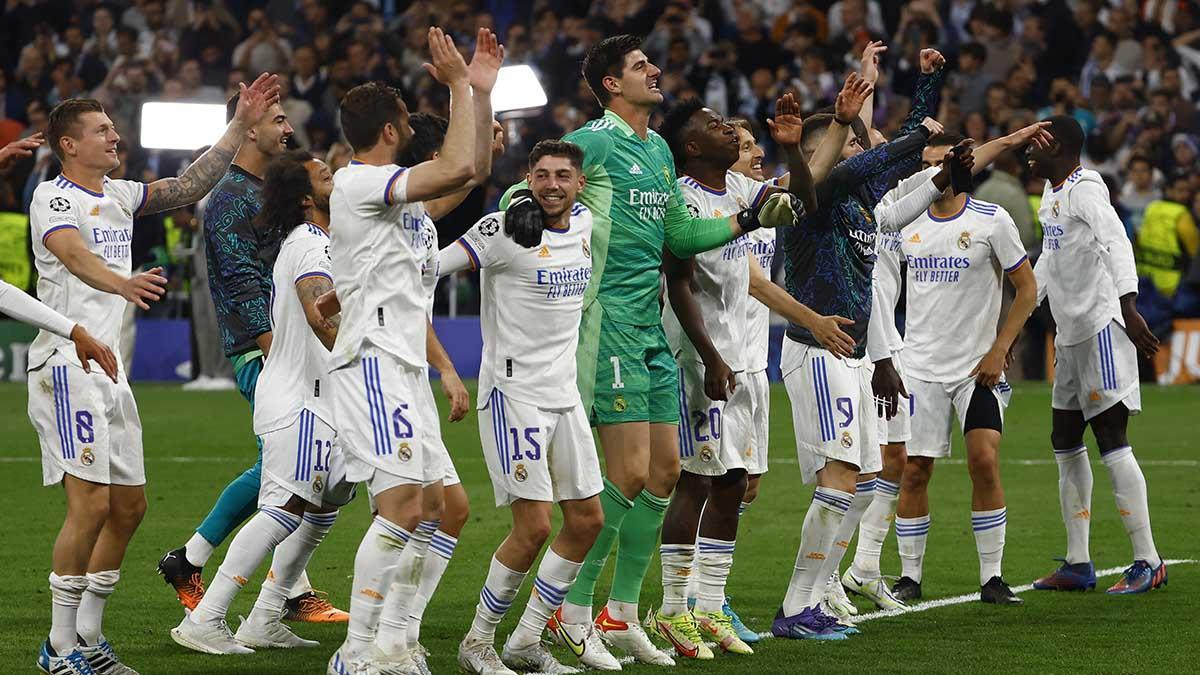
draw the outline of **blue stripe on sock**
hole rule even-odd
[[[379,524],[387,533],[406,543],[409,541],[411,535],[406,530],[392,525],[377,516],[374,522]]]
[[[480,599],[488,610],[498,614],[505,614],[511,605],[511,601],[503,601],[498,598],[485,586],[481,590],[480,595]]]
[[[293,532],[299,527],[300,519],[289,513],[272,507],[267,507],[260,510],[263,513],[287,529],[289,533]]]
[[[567,588],[557,588],[544,580],[540,577],[535,577],[534,585],[539,595],[547,604],[556,608],[562,605],[564,599],[567,592]]]
[[[439,533],[435,533],[429,544],[429,549],[432,550],[448,560],[452,557],[456,547],[456,540],[453,541]]]
[[[338,516],[338,512],[337,511],[327,514],[318,514],[306,512],[303,516],[303,520],[307,521],[314,525],[323,527],[328,526],[332,526],[335,522]]]
[[[877,477],[875,486],[877,491],[892,496],[898,495],[900,485]]]

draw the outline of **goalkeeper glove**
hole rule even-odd
[[[752,207],[745,209],[738,214],[737,218],[740,229],[744,232],[749,232],[761,227],[772,228],[792,226],[798,225],[800,219],[804,214],[803,204],[797,196],[789,192],[776,192],[768,197],[761,206],[756,209]]]
[[[525,248],[532,248],[541,242],[544,228],[543,212],[541,207],[534,198],[532,191],[525,189],[517,191],[513,194],[508,207],[505,212],[505,233],[515,242]]]

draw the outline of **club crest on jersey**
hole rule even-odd
[[[49,203],[49,208],[53,211],[61,213],[65,213],[71,209],[70,203],[66,198],[60,197],[53,197]]]
[[[527,471],[523,463],[518,463],[514,470],[514,479],[519,482],[523,482],[527,479],[528,475]]]
[[[700,211],[698,207],[692,204],[688,204],[687,208],[689,212],[692,217],[697,219],[701,217]]]
[[[499,220],[493,217],[489,217],[479,224],[479,229],[480,233],[486,236],[493,236],[499,229]]]
[[[709,462],[713,460],[714,455],[712,447],[707,444],[705,444],[700,447],[699,456],[702,462]]]
[[[961,250],[966,250],[970,247],[971,241],[969,232],[962,232],[958,240],[957,245]]]
[[[84,448],[84,449],[80,457],[81,464],[85,466],[92,466],[95,461],[95,456],[91,448]]]
[[[324,482],[320,476],[318,476],[313,479],[312,489],[315,495],[321,493],[324,487]]]
[[[843,448],[851,448],[853,444],[853,440],[852,436],[849,431],[844,431],[841,437],[840,442]]]
[[[402,462],[408,462],[412,457],[412,450],[408,442],[403,442],[399,444],[398,455]]]
[[[1055,200],[1052,206],[1052,213],[1055,217],[1059,217],[1060,208],[1060,204],[1059,200]]]
[[[587,258],[591,257],[590,247],[586,239],[582,239],[581,242],[583,255]]]
[[[617,395],[614,399],[613,406],[613,410],[617,412],[623,412],[626,410],[627,406],[626,400],[624,399],[623,395]]]

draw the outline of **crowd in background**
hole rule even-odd
[[[139,118],[143,101],[219,102],[264,70],[282,74],[282,101],[299,145],[319,153],[335,171],[351,159],[337,129],[337,102],[349,88],[372,79],[399,86],[412,110],[446,113],[446,92],[424,73],[427,27],[441,25],[467,53],[477,27],[486,26],[501,34],[509,64],[528,64],[536,70],[551,102],[542,110],[506,123],[510,150],[498,161],[490,183],[439,225],[444,244],[463,232],[523,171],[524,156],[535,141],[569,132],[600,112],[579,73],[579,63],[589,46],[605,36],[626,32],[645,36],[644,50],[664,72],[660,84],[669,101],[697,94],[717,113],[751,119],[766,147],[769,171],[775,154],[763,126],[779,94],[795,91],[808,112],[829,104],[870,39],[888,43],[876,95],[876,125],[888,136],[904,117],[923,48],[938,47],[950,62],[938,120],[948,129],[983,142],[1053,113],[1074,115],[1088,135],[1084,165],[1101,172],[1138,253],[1143,313],[1160,334],[1179,316],[1200,316],[1200,236],[1195,225],[1200,210],[1200,0],[438,0],[6,0],[0,31],[0,145],[45,129],[49,108],[67,97],[91,96],[103,102],[122,136],[120,175],[144,181],[175,173],[191,159],[189,153],[144,150],[139,144]],[[177,290],[197,275],[188,255],[196,214],[183,211],[137,221],[134,240],[135,263],[172,269]],[[1036,210],[1044,186],[1029,177],[1021,156],[1003,157],[976,188],[978,198],[999,203],[1011,213],[1033,258],[1041,248]],[[19,223],[37,183],[54,177],[59,167],[48,148],[0,175],[0,229]],[[11,272],[28,253],[28,239],[0,232],[0,276],[31,290],[31,275]],[[157,311],[189,316],[188,294],[181,292]],[[470,312],[474,300],[467,283],[453,304]]]

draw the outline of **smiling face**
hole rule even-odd
[[[120,139],[113,123],[105,112],[86,112],[78,115],[73,129],[68,129],[59,142],[64,165],[68,170],[77,169],[87,172],[98,171],[106,173],[121,165],[117,149]]]
[[[620,77],[609,76],[604,79],[614,96],[618,95],[633,106],[656,106],[663,101],[663,95],[658,85],[661,71],[658,67],[651,63],[642,50],[638,49],[627,53]]]
[[[729,169],[758,181],[765,181],[763,165],[764,150],[757,143],[752,133],[748,130],[740,126],[736,128],[739,146],[739,153],[738,160]]]
[[[329,212],[329,199],[333,189],[333,175],[328,166],[324,161],[314,158],[304,164],[309,176],[312,186],[313,205],[319,210]]]
[[[247,132],[249,138],[263,155],[270,157],[279,155],[286,151],[288,139],[293,135],[293,129],[289,123],[286,115],[277,103],[270,108],[262,120]]]
[[[531,169],[527,177],[529,187],[548,220],[557,219],[570,209],[584,185],[584,177],[567,156],[545,155],[539,159]]]

